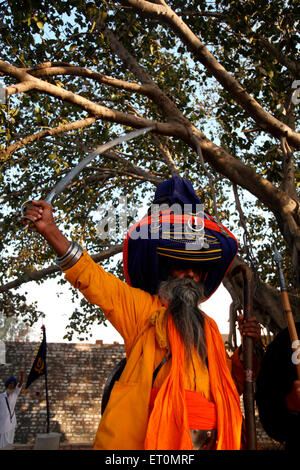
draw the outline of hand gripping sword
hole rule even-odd
[[[135,138],[143,134],[147,133],[155,128],[155,126],[149,126],[118,137],[114,139],[107,143],[101,145],[96,148],[65,176],[61,180],[51,191],[46,197],[44,201],[52,205],[54,201],[70,184],[79,173],[98,155],[103,153],[109,149],[119,144]],[[30,218],[26,216],[26,208],[33,202],[30,200],[24,202],[21,207],[20,213],[21,213],[20,219],[26,219],[32,222]],[[29,223],[23,228],[25,229],[28,227]]]
[[[283,273],[281,266],[282,257],[275,246],[274,249],[274,259],[278,267],[279,277],[280,283],[281,295],[283,307],[285,314],[293,350],[300,350],[300,342],[299,340],[291,307]],[[297,363],[296,366],[298,380],[300,380],[300,363]]]

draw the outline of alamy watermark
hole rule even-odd
[[[0,84],[0,104],[6,104],[6,88]]]
[[[292,84],[292,89],[295,89],[292,95],[292,96],[291,100],[293,104],[299,104],[300,102],[300,80],[294,80]]]
[[[190,204],[174,204],[170,205],[164,204],[152,204],[147,214],[140,221],[137,216],[141,211],[141,207],[128,207],[127,196],[122,196],[118,198],[117,208],[112,205],[108,206],[99,206],[97,212],[100,216],[100,220],[96,227],[97,235],[103,240],[111,239],[118,236],[124,239],[130,230],[130,238],[134,240],[141,239],[145,239],[157,240],[161,238],[168,239],[186,241],[185,248],[192,249],[206,248],[207,244],[205,239],[204,220],[204,208],[203,204],[197,204],[195,208]],[[131,224],[131,229],[129,226],[129,218],[140,222]]]
[[[296,365],[300,363],[300,340],[294,340],[292,344],[292,349],[293,347],[294,351],[292,355],[292,363]]]

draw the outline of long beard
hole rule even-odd
[[[201,301],[204,297],[204,289],[202,285],[189,278],[172,278],[161,282],[159,286],[158,293],[159,297],[168,303],[168,311],[172,316],[175,325],[183,341],[188,358],[190,361],[192,348],[195,348],[205,364],[207,361],[207,354],[204,330],[204,318],[199,307]]]

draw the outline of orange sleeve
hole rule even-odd
[[[123,338],[125,343],[131,342],[147,319],[154,311],[162,306],[157,296],[152,296],[148,293],[140,289],[133,288],[113,275],[105,271],[101,266],[94,262],[90,256],[84,251],[82,256],[78,262],[65,272],[65,277],[75,288],[79,290],[90,303],[97,305],[101,308],[108,321],[110,321]]]

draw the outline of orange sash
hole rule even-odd
[[[145,442],[145,450],[193,450],[188,417],[183,378],[184,364],[184,344],[174,324],[171,315],[168,319],[168,336],[172,353],[172,363],[170,372],[157,394],[152,412],[149,419]],[[205,328],[210,384],[213,401],[216,407],[217,423],[217,450],[239,450],[241,446],[241,438],[242,416],[240,408],[240,399],[226,363],[226,357],[223,341],[216,324],[213,320],[205,315]]]
[[[186,404],[188,421],[189,425],[189,429],[208,430],[215,429],[217,421],[216,414],[216,409],[215,404],[205,398],[205,396],[201,393],[185,390],[185,400]],[[152,411],[156,397],[160,389],[156,388],[151,390],[149,409],[150,413]]]

